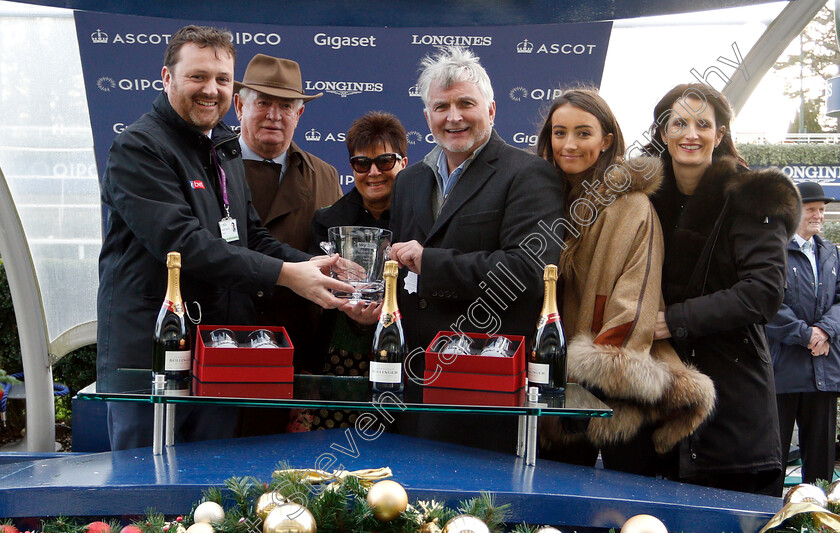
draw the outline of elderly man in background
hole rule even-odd
[[[787,465],[794,421],[799,429],[799,441],[802,459],[802,482],[813,483],[817,478],[831,481],[834,474],[837,394],[840,389],[840,276],[840,257],[836,246],[820,237],[826,204],[832,201],[817,183],[806,182],[798,184],[803,203],[801,223],[788,247],[787,286],[783,304],[777,315],[765,328],[773,360],[783,459],[783,465]],[[781,493],[785,475],[784,470],[777,486]]]
[[[323,93],[308,95],[304,93],[300,68],[295,61],[258,54],[249,62],[241,82],[234,82],[234,107],[241,126],[240,144],[248,183],[254,206],[261,222],[275,238],[303,251],[309,248],[312,218],[316,210],[332,204],[342,196],[336,169],[317,157],[300,149],[293,141],[295,130],[304,111],[304,103],[320,97]],[[301,370],[320,371],[318,360],[310,357],[313,336],[320,311],[289,290],[277,290],[271,300],[259,302],[259,322],[264,325],[279,325],[285,327],[295,347],[295,365]]]

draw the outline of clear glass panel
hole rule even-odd
[[[101,241],[100,209],[98,179],[94,160],[93,145],[72,11],[32,6],[10,2],[0,2],[0,80],[0,121],[5,132],[0,141],[0,163],[19,213],[33,258],[44,303],[48,334],[51,342],[73,326],[96,319],[97,262]]]
[[[206,403],[306,408],[377,410],[392,410],[483,413],[517,415],[524,414],[575,417],[609,417],[613,410],[577,383],[569,383],[564,393],[550,396],[540,396],[537,402],[527,402],[524,390],[514,393],[497,393],[469,390],[441,389],[419,386],[409,381],[404,392],[398,395],[387,393],[373,398],[367,377],[295,375],[293,383],[222,383],[200,384],[195,380],[177,385],[168,384],[164,394],[152,394],[151,370],[147,369],[119,369],[113,379],[107,382],[99,381],[78,392],[78,398],[84,400],[109,400],[143,402]],[[213,387],[200,390],[206,384]]]

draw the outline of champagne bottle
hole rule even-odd
[[[374,337],[371,353],[369,377],[374,393],[390,391],[399,393],[403,390],[403,364],[408,351],[397,302],[396,291],[398,268],[397,261],[386,261],[384,268],[385,289],[384,294],[384,299]]]
[[[529,385],[536,385],[542,393],[558,393],[565,390],[566,382],[566,367],[567,349],[565,336],[557,307],[556,296],[556,285],[558,277],[556,265],[547,265],[544,272],[545,292],[543,305],[536,331],[532,340],[528,366],[528,377]]]
[[[185,316],[185,312],[180,290],[180,279],[181,257],[179,252],[169,252],[167,258],[168,280],[166,294],[155,325],[152,365],[153,380],[160,380],[159,376],[163,375],[167,381],[186,381],[190,376],[191,353],[190,348],[190,335]]]

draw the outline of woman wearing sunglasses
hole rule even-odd
[[[406,165],[407,142],[405,129],[395,115],[373,110],[357,119],[347,132],[347,145],[356,186],[331,206],[321,209],[315,213],[312,224],[311,253],[320,253],[319,243],[326,240],[329,227],[353,225],[389,229],[391,192],[396,176]],[[359,303],[342,313],[335,310],[324,312],[315,337],[324,343],[321,353],[327,352],[323,374],[359,376],[366,374],[374,328],[381,305]],[[350,411],[323,411],[307,412],[297,416],[296,426],[290,429],[324,429],[353,426],[357,413]]]

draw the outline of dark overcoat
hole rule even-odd
[[[794,240],[788,244],[788,286],[785,292],[784,302],[776,316],[765,328],[770,346],[774,367],[777,394],[825,391],[830,392],[840,392],[840,275],[840,258],[836,245],[815,235],[813,239],[817,246],[818,279],[816,288],[812,269],[809,260]],[[810,341],[812,325],[819,327],[828,334],[830,341],[829,355],[813,357],[807,346]]]
[[[101,185],[102,205],[110,211],[99,263],[100,282],[97,305],[98,325],[97,375],[100,386],[104,386],[117,368],[151,368],[152,331],[167,287],[165,260],[167,252],[178,251],[182,257],[181,293],[194,317],[198,318],[198,309],[192,302],[200,303],[202,324],[252,324],[256,315],[252,298],[267,297],[273,293],[284,260],[305,261],[309,256],[275,240],[259,224],[245,179],[237,137],[223,122],[216,126],[209,138],[185,122],[172,108],[164,93],[155,100],[152,110],[122,132],[111,147],[107,166]],[[237,221],[239,239],[230,243],[222,238],[219,223],[225,212],[219,177],[211,152],[215,153],[225,174],[231,216]]]
[[[666,320],[676,348],[682,357],[714,380],[717,396],[715,412],[696,432],[681,443],[679,451],[679,477],[688,477],[703,474],[754,472],[781,468],[781,453],[772,366],[763,327],[776,313],[783,300],[785,281],[785,248],[799,222],[800,200],[794,183],[778,170],[740,171],[732,158],[720,158],[707,169],[693,195],[685,196],[678,191],[672,170],[667,165],[664,185],[653,199],[665,236],[665,262],[663,272],[663,292],[666,302]]]
[[[563,192],[557,173],[548,162],[512,146],[508,146],[494,130],[490,139],[456,182],[435,219],[433,201],[438,187],[433,169],[436,150],[423,161],[407,167],[396,178],[391,204],[391,226],[395,242],[418,241],[424,248],[417,291],[410,294],[404,287],[407,268],[401,270],[398,287],[398,300],[410,349],[419,350],[419,355],[411,359],[410,370],[415,377],[423,378],[423,350],[440,330],[532,336],[535,329],[544,291],[542,276],[544,263],[557,263],[563,236],[562,224]],[[513,451],[516,424],[513,418],[425,413],[416,420],[404,420],[403,427],[409,434],[487,448]]]

